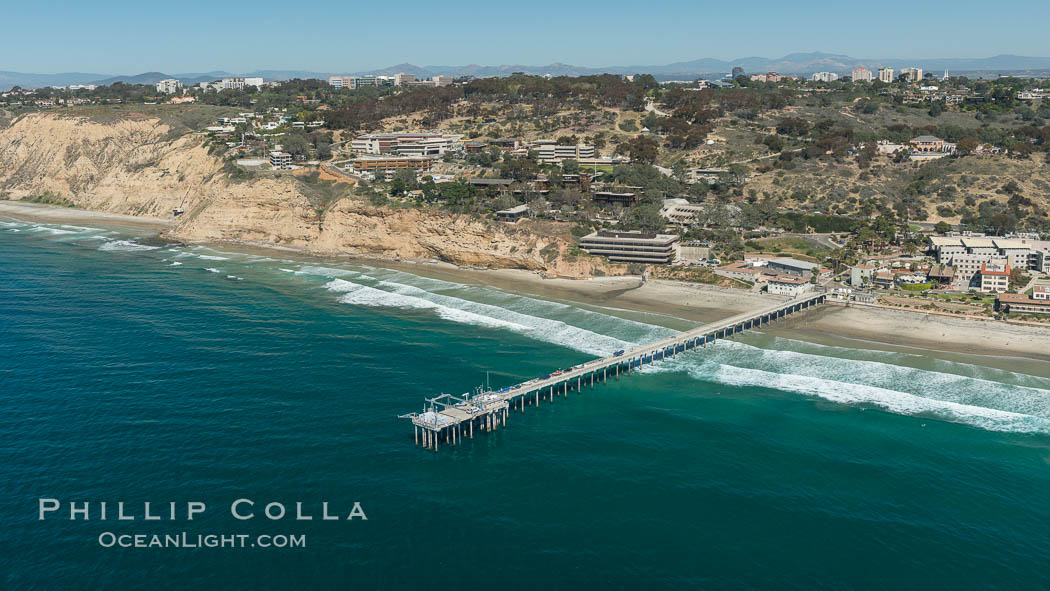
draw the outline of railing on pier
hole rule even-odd
[[[574,387],[578,391],[585,385],[594,386],[596,382],[604,383],[610,377],[618,379],[621,374],[630,375],[633,369],[706,346],[717,341],[823,303],[828,299],[826,293],[813,293],[757,311],[745,313],[609,356],[594,360],[504,389],[459,397],[447,394],[425,399],[423,411],[398,416],[412,420],[416,444],[437,451],[441,442],[454,445],[464,438],[473,438],[475,426],[486,432],[505,426],[511,408],[517,406],[523,412],[526,405],[539,404],[542,397],[552,402],[557,394],[564,396]]]

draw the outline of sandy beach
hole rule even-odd
[[[134,216],[108,213],[50,205],[24,202],[20,201],[8,201],[0,200],[0,215],[32,221],[40,221],[52,223],[80,223],[111,224],[142,229],[161,230],[167,229],[173,224],[173,220],[158,218]]]
[[[516,293],[576,303],[586,307],[597,307],[628,318],[633,311],[662,315],[661,324],[681,330],[787,299],[775,296],[677,281],[653,280],[645,283],[638,277],[606,277],[583,280],[547,279],[535,272],[509,269],[470,269],[436,261],[400,261],[344,256],[319,256],[289,248],[265,244],[221,243],[209,246],[239,252],[260,253],[310,261],[356,262],[401,270],[428,277],[467,284],[482,284]],[[980,357],[983,364],[1014,370],[1020,363],[1040,374],[1050,374],[1050,328],[1009,324],[1000,321],[957,318],[881,308],[851,307],[831,304],[763,330],[777,336],[826,344],[899,350],[912,348],[941,353]],[[0,201],[0,215],[53,223],[109,224],[161,231],[171,226],[171,220],[137,217],[18,202]]]

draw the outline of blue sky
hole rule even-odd
[[[261,0],[250,3],[189,0],[168,3],[119,0],[22,2],[0,22],[0,70],[43,73],[82,71],[126,75],[155,70],[173,74],[216,70],[295,69],[329,72],[359,71],[408,62],[418,65],[509,64],[541,65],[557,61],[585,66],[661,64],[707,57],[730,59],[749,56],[777,57],[797,51],[823,51],[865,58],[985,57],[1004,53],[1044,57],[1050,50],[1045,41],[1050,3],[1044,0],[1006,2],[883,0],[869,2],[760,0],[748,2],[678,1],[648,2],[609,0],[603,2],[466,0],[329,1],[296,3]]]

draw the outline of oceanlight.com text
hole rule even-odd
[[[98,537],[99,545],[106,548],[169,548],[192,549],[225,548],[260,548],[265,549],[306,548],[306,534],[262,534],[258,535],[240,534],[192,534],[185,532],[174,534],[118,534],[111,532],[102,532]]]

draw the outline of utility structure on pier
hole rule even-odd
[[[504,427],[511,411],[523,412],[526,406],[539,405],[542,399],[552,403],[557,396],[566,396],[569,391],[580,391],[583,387],[603,384],[609,379],[618,380],[621,375],[630,375],[634,369],[709,345],[747,330],[759,327],[826,302],[827,293],[811,293],[758,311],[745,313],[609,356],[591,361],[507,388],[459,397],[447,394],[425,399],[423,412],[399,415],[412,421],[415,433],[415,444],[436,452],[442,444],[456,445],[465,439],[472,439],[475,431],[491,431]]]

